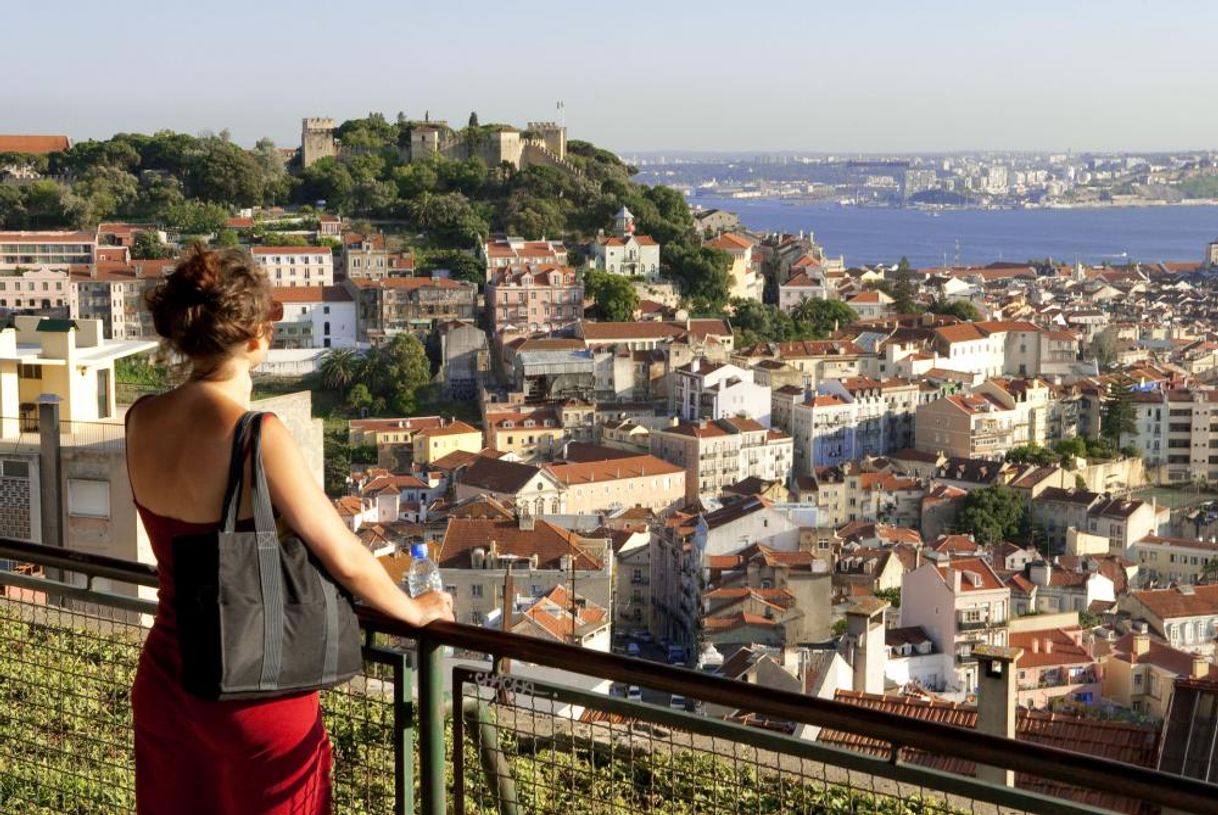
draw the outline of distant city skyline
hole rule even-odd
[[[77,140],[128,132],[228,130],[243,145],[268,135],[283,147],[298,144],[301,117],[326,115],[340,121],[373,111],[465,123],[472,110],[483,123],[566,119],[570,134],[621,153],[704,151],[722,152],[925,153],[970,151],[1141,152],[1218,148],[1210,33],[1218,26],[1218,5],[1199,2],[1032,2],[1003,4],[873,2],[861,7],[768,1],[748,8],[714,2],[653,4],[641,15],[608,19],[603,7],[537,2],[507,6],[472,2],[412,7],[356,3],[336,20],[330,6],[315,2],[240,4],[225,0],[209,4],[207,15],[143,0],[27,5],[10,14],[10,30],[29,32],[8,42],[0,63],[12,79],[0,93],[5,132],[64,133]]]

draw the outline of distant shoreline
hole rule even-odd
[[[698,204],[699,198],[703,197],[720,202],[727,201],[738,202],[742,204],[759,203],[847,209],[939,212],[1065,210],[1148,209],[1186,207],[1218,207],[1218,199],[1189,199],[1175,202],[1150,200],[1134,202],[1127,201],[1107,202],[1058,202],[1043,204],[1011,205],[968,205],[912,204],[903,206],[863,205],[842,202],[838,200],[797,196],[709,196],[685,196],[692,211],[700,209],[722,209],[722,206],[702,207]]]

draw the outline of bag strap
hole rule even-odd
[[[221,517],[221,527],[223,532],[231,532],[235,531],[237,513],[239,508],[241,491],[243,484],[244,462],[246,445],[252,420],[257,414],[253,412],[246,412],[241,418],[235,428],[230,457],[230,464]]]
[[[266,414],[261,412],[248,414],[255,418],[252,424],[250,435],[251,439],[250,450],[252,483],[250,484],[251,496],[255,519],[255,527],[258,532],[267,532],[277,535],[277,531],[271,498],[262,461],[261,442],[263,418]]]
[[[260,589],[263,608],[263,659],[259,684],[259,690],[272,690],[278,688],[282,664],[284,639],[284,591],[282,569],[282,551],[276,530],[272,506],[261,455],[261,436],[264,413],[251,413],[254,419],[251,429],[251,476],[250,491],[255,520]]]

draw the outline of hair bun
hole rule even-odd
[[[247,253],[233,249],[209,250],[201,244],[194,244],[162,283],[146,293],[145,299],[157,331],[175,351],[190,359],[215,358],[226,354],[236,345],[259,335],[266,320],[271,301],[271,290],[264,271],[255,264]]]
[[[220,259],[216,253],[207,251],[201,245],[196,244],[175,271],[171,278],[186,292],[193,295],[196,303],[212,305],[216,302],[222,275]]]

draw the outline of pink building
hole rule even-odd
[[[1081,627],[1071,626],[1066,628],[1056,627],[1039,630],[1013,631],[1009,634],[1009,646],[1022,648],[1023,652],[1017,660],[1017,702],[1022,707],[1047,708],[1053,698],[1064,697],[1086,703],[1098,703],[1101,694],[1100,673]]]
[[[509,331],[531,335],[552,334],[583,318],[584,287],[573,268],[557,265],[524,265],[491,270],[489,280],[486,286],[485,300],[490,328],[494,336]]]

